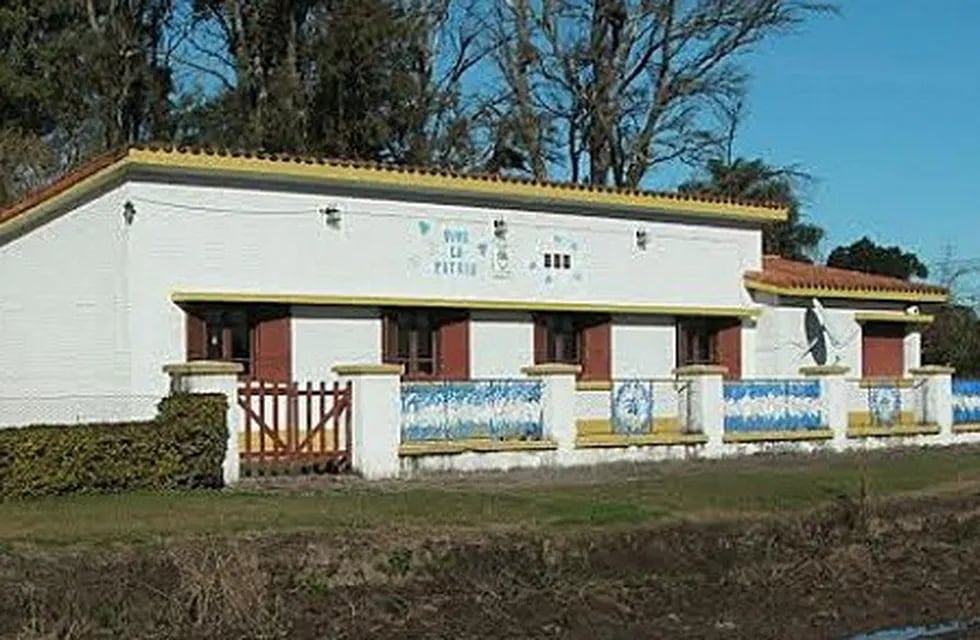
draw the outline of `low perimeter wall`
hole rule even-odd
[[[812,452],[909,446],[937,446],[980,441],[980,424],[966,421],[977,416],[972,410],[978,386],[959,382],[954,388],[951,369],[924,366],[902,380],[857,380],[849,378],[846,369],[831,367],[805,369],[795,379],[724,381],[722,368],[709,366],[680,368],[671,379],[636,379],[595,382],[577,382],[578,367],[548,363],[525,368],[520,378],[402,384],[400,367],[388,365],[349,365],[335,368],[340,378],[353,382],[354,409],[353,467],[369,478],[404,476],[422,472],[505,470],[733,456],[782,451]]]

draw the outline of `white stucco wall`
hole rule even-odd
[[[741,227],[671,222],[656,222],[519,211],[267,191],[139,182],[130,185],[141,214],[133,229],[152,237],[157,249],[148,257],[148,263],[178,250],[185,258],[170,272],[170,283],[185,288],[261,292],[521,300],[539,300],[719,306],[739,306],[751,303],[741,284],[742,272],[760,265],[759,230]],[[541,256],[547,252],[569,253],[573,264],[570,270],[544,269]],[[329,203],[342,209],[339,228],[328,228],[316,210]],[[508,234],[503,244],[494,239],[492,223],[498,217],[507,220]],[[650,239],[646,251],[635,248],[635,230],[646,228]],[[508,258],[506,268],[494,268],[494,254],[505,247]]]
[[[473,311],[470,317],[470,372],[472,378],[523,378],[522,368],[534,364],[533,344],[534,330],[531,315],[527,313],[484,311]]]
[[[611,340],[612,346],[612,367],[613,377],[617,379],[634,378],[657,378],[670,377],[675,366],[676,356],[675,319],[670,317],[617,315],[612,318]]]
[[[532,300],[715,306],[744,306],[751,303],[741,284],[741,273],[760,263],[759,231],[745,228],[630,220],[313,195],[298,193],[135,182],[129,185],[138,216],[130,231],[130,281],[139,283],[131,301],[132,348],[147,357],[132,362],[133,383],[150,393],[166,390],[159,374],[159,363],[183,359],[183,313],[170,301],[174,291],[448,298],[464,305],[466,299],[523,301]],[[533,344],[531,323],[521,316],[476,313],[471,330],[471,372],[474,377],[513,376],[531,361]],[[617,374],[632,370],[656,376],[669,371],[674,343],[662,325],[643,337],[645,328],[616,333],[618,342],[640,339],[667,356],[651,371],[655,358],[629,348],[613,357]],[[499,216],[507,220],[508,269],[494,269],[492,221]],[[294,364],[297,377],[322,365],[300,361],[302,347],[312,343],[300,333],[316,331],[309,322],[295,324]],[[380,342],[365,325],[341,341],[360,342],[342,355],[371,355]],[[541,257],[544,252],[569,253],[573,269],[545,271]],[[327,227],[317,209],[329,203],[342,209],[340,228]],[[641,226],[650,231],[648,250],[635,249],[634,231]],[[465,275],[445,275],[453,255]],[[447,231],[458,241],[446,243]]]
[[[541,301],[663,305],[744,307],[753,304],[740,282],[743,271],[760,266],[760,231],[746,226],[640,220],[318,195],[284,190],[227,188],[135,180],[92,200],[26,235],[0,245],[0,359],[13,365],[0,370],[0,397],[76,395],[137,397],[145,410],[120,409],[98,399],[108,414],[147,414],[169,386],[160,366],[185,359],[184,314],[171,300],[175,291],[445,298],[465,307],[465,300]],[[296,378],[331,380],[329,367],[337,361],[379,361],[380,326],[370,310],[346,315],[299,306],[293,322],[293,365]],[[527,315],[479,313],[471,326],[471,370],[474,377],[515,376],[532,360],[533,330]],[[665,319],[619,318],[613,334],[615,376],[668,376],[674,360],[673,326]],[[101,419],[98,409],[51,411],[49,420]],[[544,269],[544,253],[568,254],[573,264],[571,269]],[[339,228],[328,227],[317,210],[327,204],[342,210]],[[503,244],[493,236],[493,219],[505,218],[509,231]],[[123,221],[122,204],[132,200],[137,212],[131,227]],[[643,228],[650,238],[646,250],[635,247],[635,231]],[[502,250],[508,257],[505,264],[495,258]]]
[[[809,344],[805,328],[805,307],[779,307],[767,306],[757,320],[755,335],[755,376],[770,376],[781,377],[798,375],[800,367],[818,364],[839,364],[849,367],[852,375],[861,375],[861,326],[855,319],[856,309],[825,308],[823,312],[830,334],[826,340],[827,358],[825,363],[816,363],[812,353],[807,352]]]
[[[367,308],[352,308],[293,306],[292,311],[292,365],[293,377],[298,381],[331,382],[336,378],[331,369],[336,364],[377,363],[381,361],[381,322],[378,310]]]
[[[70,215],[60,217],[0,246],[0,362],[0,424],[17,426],[37,422],[78,422],[152,417],[159,397],[134,384],[129,364],[132,346],[131,297],[133,283],[128,261],[132,228],[126,225],[121,212],[127,189],[120,187],[85,203]],[[156,361],[156,376],[165,383],[159,368],[162,362]]]

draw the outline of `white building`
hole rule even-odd
[[[667,378],[678,365],[715,361],[726,366],[731,377],[795,376],[802,365],[839,363],[864,376],[900,376],[919,364],[919,329],[930,317],[919,309],[947,298],[941,288],[763,257],[761,226],[786,217],[780,208],[657,194],[448,174],[443,172],[317,160],[138,147],[97,159],[44,190],[0,212],[0,424],[148,415],[168,387],[160,365],[181,360],[218,359],[240,361],[252,376],[266,380],[331,381],[334,363],[404,363],[407,378],[510,378],[535,361],[581,363],[583,384],[599,385],[613,378]],[[87,410],[78,398],[97,398]]]

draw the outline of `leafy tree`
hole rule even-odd
[[[960,305],[948,305],[936,310],[934,322],[923,332],[922,348],[923,362],[937,364],[943,364],[955,367],[958,375],[966,377],[980,377],[980,319],[972,307]]]
[[[111,2],[65,2],[61,0],[9,0],[0,6],[0,172],[0,202],[11,198],[94,153],[134,141],[169,136],[169,99],[172,89],[166,34],[175,0],[118,0]]]
[[[708,161],[702,178],[692,180],[681,185],[678,190],[683,193],[750,201],[777,203],[788,208],[788,221],[766,225],[763,236],[764,251],[769,254],[776,254],[794,260],[811,261],[825,232],[818,226],[801,221],[799,190],[801,181],[807,179],[806,175],[794,170],[770,166],[760,159],[750,160],[739,158],[729,162],[717,159]]]
[[[849,245],[835,248],[830,254],[827,261],[828,266],[894,277],[907,280],[913,277],[924,278],[928,277],[928,268],[914,253],[904,251],[898,246],[888,247],[876,244],[867,236]]]
[[[184,121],[183,128],[187,140],[297,153],[313,153],[362,159],[458,166],[470,164],[475,154],[471,125],[461,81],[489,51],[480,40],[472,8],[462,0],[421,0],[413,3],[390,0],[195,0],[195,18],[202,43],[193,47],[227,66],[226,73],[218,73],[223,91],[193,110]]]

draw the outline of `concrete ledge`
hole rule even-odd
[[[680,376],[696,376],[719,375],[725,375],[728,371],[727,367],[719,365],[689,365],[673,369],[673,374]]]
[[[163,372],[169,375],[237,375],[244,372],[244,366],[239,363],[223,361],[201,360],[182,363],[175,363],[162,366]]]
[[[805,366],[799,368],[799,373],[804,376],[813,376],[844,375],[851,371],[849,367],[841,365],[817,365],[813,366]]]
[[[521,370],[525,375],[532,376],[565,375],[578,375],[582,369],[580,365],[576,365],[561,363],[543,363],[525,367]]]
[[[888,437],[902,437],[924,435],[937,435],[941,432],[939,425],[899,425],[894,427],[866,427],[848,428],[847,433],[847,438]]]
[[[860,323],[865,322],[893,322],[913,324],[931,324],[934,320],[934,316],[927,314],[916,314],[897,312],[886,312],[859,312],[855,313],[855,320]]]
[[[611,419],[605,418],[580,418],[575,421],[577,436],[581,437],[614,435],[620,435],[614,433]],[[658,416],[653,418],[653,434],[664,436],[681,433],[680,417],[675,416]]]
[[[908,378],[861,378],[859,381],[859,388],[889,387],[910,388],[914,386],[915,380]]]
[[[952,429],[953,433],[967,433],[980,432],[980,423],[966,423],[960,424],[953,425]]]
[[[912,375],[926,376],[933,375],[953,375],[957,370],[953,367],[938,365],[926,365],[919,367],[910,369],[909,372]]]
[[[346,376],[351,375],[401,375],[405,372],[403,365],[391,364],[351,364],[349,365],[336,365],[332,367],[332,371],[338,375]]]
[[[611,391],[613,386],[613,380],[596,380],[594,381],[580,381],[576,383],[576,391]]]
[[[554,450],[558,444],[550,440],[527,441],[511,440],[467,439],[469,440],[423,441],[406,443],[399,446],[399,456],[415,456],[457,454],[469,452],[483,453],[517,451]]]
[[[829,440],[833,438],[833,431],[829,429],[819,429],[801,430],[787,430],[748,432],[724,434],[723,443],[745,443],[791,441]]]
[[[870,411],[856,411],[852,412],[848,412],[848,429],[880,428],[874,421]],[[897,424],[886,428],[903,427],[913,427],[917,426],[914,411],[900,411],[898,415],[898,420]]]
[[[625,435],[615,434],[596,434],[576,437],[576,448],[617,447],[642,446],[698,445],[706,444],[708,440],[706,435],[698,433],[666,433],[658,434]]]

